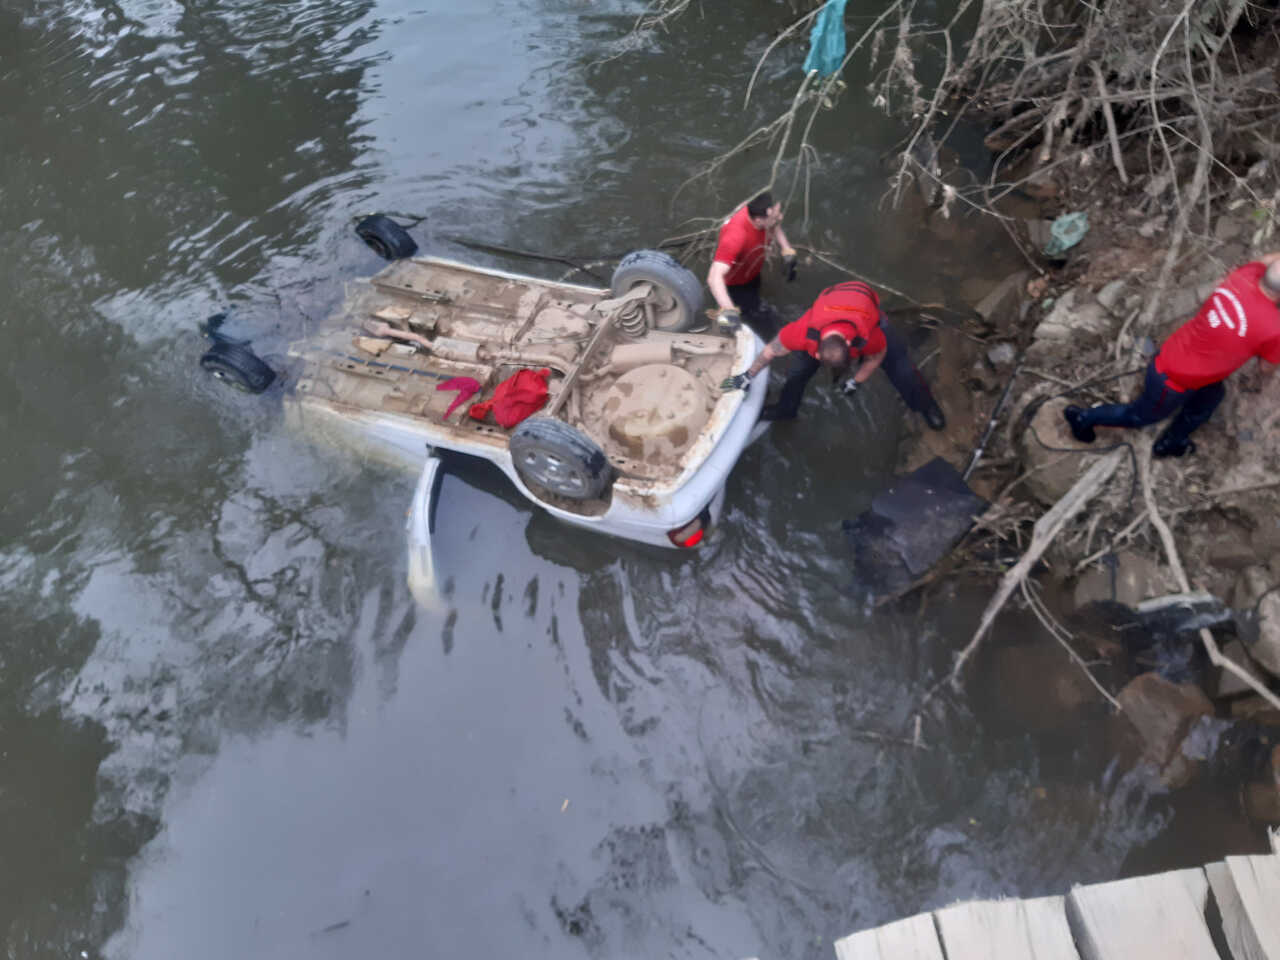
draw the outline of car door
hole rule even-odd
[[[422,469],[406,518],[406,535],[408,554],[408,586],[411,594],[420,606],[432,610],[441,609],[442,602],[432,542],[436,524],[436,511],[443,477],[442,460],[433,452],[429,451]]]

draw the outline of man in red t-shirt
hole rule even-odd
[[[1066,408],[1063,413],[1077,441],[1090,444],[1096,437],[1094,426],[1142,427],[1159,421],[1178,411],[1178,415],[1155,441],[1152,455],[1180,457],[1196,448],[1189,435],[1208,420],[1225,395],[1224,380],[1253,357],[1258,357],[1259,372],[1272,373],[1280,360],[1280,252],[1269,254],[1228,274],[1191,321],[1184,323],[1168,338],[1147,368],[1143,393],[1132,403]]]
[[[764,192],[737,210],[720,230],[716,249],[707,278],[708,286],[723,318],[743,318],[766,341],[772,336],[777,326],[771,308],[760,298],[760,276],[769,243],[776,242],[780,248],[788,282],[796,277],[796,252],[790,245],[781,224],[781,205],[774,202],[770,193]]]
[[[838,373],[845,370],[854,358],[860,361],[855,373],[843,379],[838,388],[847,395],[854,393],[881,366],[909,408],[922,414],[929,426],[937,431],[945,427],[945,417],[919,371],[911,361],[905,342],[889,324],[880,308],[878,296],[868,284],[858,281],[838,284],[823,291],[808,311],[795,321],[784,326],[775,339],[769,342],[745,373],[728,378],[722,384],[723,390],[742,389],[774,359],[790,352],[794,357],[792,371],[783,385],[778,401],[762,409],[762,420],[794,419],[807,383],[822,365]]]

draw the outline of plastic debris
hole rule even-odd
[[[1088,213],[1082,211],[1065,214],[1055,219],[1050,226],[1050,238],[1042,250],[1046,256],[1057,257],[1080,242],[1089,230]]]
[[[821,77],[826,77],[838,72],[843,62],[846,51],[844,16],[846,0],[828,0],[818,15],[810,33],[810,49],[803,66],[804,73],[816,70]]]

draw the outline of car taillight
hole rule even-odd
[[[668,532],[668,537],[675,546],[682,548],[691,548],[697,546],[704,538],[709,527],[711,518],[710,511],[710,504],[692,521],[681,527]]]

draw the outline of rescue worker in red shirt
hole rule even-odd
[[[821,365],[830,368],[836,376],[846,371],[854,358],[860,361],[855,371],[841,380],[836,389],[850,396],[881,367],[908,407],[921,414],[932,429],[942,430],[946,419],[922,376],[911,360],[904,339],[889,325],[873,288],[860,280],[833,285],[822,292],[808,311],[797,320],[784,326],[745,372],[722,381],[723,390],[742,389],[774,359],[791,351],[794,364],[776,403],[768,405],[760,412],[763,420],[795,419],[806,385]]]
[[[781,203],[774,203],[770,192],[764,192],[736,211],[720,230],[716,249],[707,278],[707,284],[719,308],[717,317],[726,321],[742,319],[766,341],[774,334],[778,325],[772,310],[760,297],[760,275],[769,244],[776,243],[780,249],[788,282],[794,281],[796,276],[796,252],[791,246],[782,227]]]
[[[1269,254],[1230,273],[1202,306],[1194,318],[1182,325],[1166,340],[1147,368],[1143,392],[1132,403],[1101,405],[1086,409],[1070,405],[1062,412],[1078,442],[1093,443],[1096,426],[1142,427],[1160,421],[1177,412],[1177,416],[1155,441],[1151,450],[1155,457],[1180,457],[1196,449],[1189,435],[1208,420],[1225,395],[1224,380],[1253,357],[1257,357],[1259,374],[1272,374],[1280,360],[1280,252]]]

